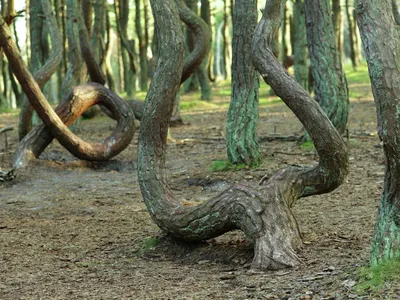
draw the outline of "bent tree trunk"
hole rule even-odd
[[[51,77],[56,71],[62,60],[63,56],[63,50],[61,37],[55,16],[53,14],[49,0],[41,0],[39,4],[35,3],[31,9],[32,15],[30,19],[36,23],[30,25],[35,26],[39,25],[39,28],[32,28],[31,36],[32,40],[31,42],[32,46],[36,45],[36,47],[32,49],[32,70],[36,72],[33,75],[41,90]],[[32,121],[33,109],[27,98],[25,96],[21,109],[19,126],[18,131],[20,141],[28,134],[32,127]],[[40,42],[42,33],[42,25],[40,21],[42,12],[46,17],[46,22],[50,35],[52,43],[52,50],[50,55],[45,64],[40,68],[40,64],[43,58],[42,55]]]
[[[398,64],[400,57],[400,35],[399,30],[390,12],[391,6],[390,0],[358,0],[356,6],[357,20],[361,35],[364,51],[367,59],[372,88],[377,108],[378,126],[379,135],[383,145],[386,167],[384,184],[372,243],[371,264],[375,265],[390,259],[400,258],[400,168],[400,122],[399,118],[400,106],[398,99],[400,98],[400,70]]]
[[[53,110],[42,93],[37,83],[29,72],[12,38],[6,23],[2,17],[0,17],[0,45],[3,49],[12,67],[13,72],[17,78],[24,92],[27,96],[31,104],[53,136],[68,150],[77,157],[87,160],[106,160],[122,151],[125,148],[113,147],[121,138],[124,142],[119,144],[127,146],[132,138],[134,127],[134,118],[132,113],[127,107],[125,102],[120,100],[117,96],[109,98],[116,98],[122,108],[120,113],[111,105],[104,103],[114,114],[123,116],[123,124],[118,124],[119,131],[114,131],[114,134],[101,143],[89,144],[73,134]],[[74,114],[74,111],[81,112],[82,107],[72,105],[68,107]]]
[[[182,205],[174,196],[166,181],[165,158],[168,125],[174,100],[181,80],[185,47],[176,5],[173,0],[151,0],[160,48],[160,55],[145,103],[139,137],[138,158],[138,174],[141,191],[150,215],[157,225],[172,237],[188,241],[196,241],[208,239],[234,229],[241,229],[254,244],[255,251],[252,268],[259,269],[278,269],[299,264],[300,260],[295,251],[299,249],[302,243],[297,224],[290,208],[298,198],[331,191],[341,184],[347,173],[347,155],[343,141],[319,106],[287,73],[273,55],[268,44],[272,36],[278,29],[281,22],[285,1],[275,0],[268,0],[264,15],[256,31],[253,43],[255,62],[263,76],[302,121],[314,142],[320,156],[320,165],[309,167],[298,167],[292,166],[279,171],[261,186],[249,187],[238,183],[211,200],[194,207]]]
[[[259,84],[258,75],[252,63],[251,43],[254,30],[257,24],[257,0],[236,0],[234,8],[233,17],[232,70],[232,95],[230,105],[228,112],[227,131],[227,151],[229,161],[233,164],[245,164],[250,166],[259,162],[260,156],[259,147],[256,138],[256,130],[258,118],[258,94]]]
[[[336,48],[334,31],[330,15],[330,0],[305,0],[305,9],[308,47],[310,54],[313,79],[314,79],[316,99],[319,103],[340,134],[344,133],[347,125],[349,100],[347,83],[342,66],[340,54]]]

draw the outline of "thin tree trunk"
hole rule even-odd
[[[296,0],[294,5],[295,41],[293,45],[294,53],[294,72],[296,81],[306,90],[308,90],[308,76],[309,72],[308,67],[308,53],[307,49],[306,28],[305,21],[304,2],[301,0]]]
[[[355,50],[356,45],[354,39],[354,34],[355,36],[354,29],[352,15],[354,15],[350,13],[349,2],[349,0],[345,0],[346,9],[346,13],[348,24],[349,39],[350,53],[350,58],[352,62],[353,69],[356,70],[358,65],[356,54],[356,48]]]
[[[199,81],[201,92],[201,100],[211,101],[212,96],[212,92],[211,87],[209,75],[210,61],[210,51],[209,51],[200,66],[196,73]],[[210,44],[212,44],[211,18],[210,15],[210,5],[209,0],[201,0],[201,16],[202,18],[208,26],[209,30]]]
[[[394,259],[400,258],[400,168],[400,144],[400,126],[399,117],[400,105],[398,100],[400,96],[398,88],[400,84],[400,74],[398,63],[400,56],[400,31],[392,15],[387,13],[391,8],[391,0],[358,0],[356,5],[358,25],[360,29],[362,42],[368,65],[377,111],[379,136],[383,144],[386,166],[384,184],[372,241],[371,264],[376,265]]]
[[[135,8],[135,22],[136,32],[138,39],[139,45],[139,51],[140,71],[140,75],[139,79],[140,84],[140,88],[142,91],[146,91],[148,87],[148,81],[147,58],[147,50],[145,40],[143,33],[141,22],[141,0],[135,0],[136,5]]]
[[[343,56],[343,39],[342,30],[343,32],[342,25],[342,17],[341,4],[341,0],[332,0],[332,20],[336,42],[336,46],[342,58]]]
[[[252,63],[252,56],[251,45],[253,34],[257,24],[257,0],[236,0],[235,5],[233,23],[233,43],[232,72],[232,93],[230,105],[228,112],[227,131],[227,148],[228,158],[231,163],[236,165],[243,164],[250,166],[257,164],[260,159],[259,145],[256,140],[256,132],[258,117],[258,94],[259,84],[258,75]]]
[[[52,49],[51,54],[45,64],[40,67],[40,63],[43,59],[40,43],[38,46],[37,41],[41,42],[41,32],[37,31],[36,33],[31,35],[32,39],[37,38],[38,40],[34,42],[32,40],[32,45],[36,47],[31,50],[33,56],[31,61],[32,67],[35,71],[34,77],[41,89],[46,84],[57,69],[62,59],[63,51],[60,34],[55,17],[52,11],[51,6],[48,0],[41,0],[41,5],[34,4],[36,10],[40,6],[42,12],[46,17],[46,23],[49,30],[52,42]],[[26,99],[21,108],[19,128],[19,135],[20,141],[31,129],[32,125],[31,121],[33,112],[33,109]],[[41,53],[37,57],[37,52]]]
[[[330,119],[337,130],[342,134],[345,132],[348,116],[349,103],[347,83],[342,66],[340,54],[335,46],[335,37],[330,15],[330,0],[305,0],[305,10],[307,29],[307,37],[308,47],[310,54],[312,69],[312,73],[315,85],[315,89],[316,99]]]

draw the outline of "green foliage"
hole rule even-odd
[[[361,292],[378,292],[386,288],[390,288],[391,282],[398,281],[400,280],[400,260],[389,260],[378,265],[370,267],[364,267],[359,270],[358,275],[358,284],[354,287],[356,291]]]
[[[300,146],[301,149],[307,151],[312,151],[314,150],[314,146],[312,141],[307,141],[303,143]]]
[[[0,106],[0,113],[10,113],[16,111],[11,108],[12,107],[4,106]]]
[[[154,247],[158,245],[159,241],[156,237],[150,237],[145,239],[144,239],[136,254],[138,255],[136,256],[140,256],[143,254],[147,251],[154,248]]]
[[[211,165],[210,170],[212,172],[223,172],[236,170],[236,171],[244,169],[253,169],[259,167],[260,164],[259,163],[255,163],[251,166],[247,166],[246,164],[241,164],[235,165],[229,162],[229,160],[214,160]]]
[[[181,111],[192,111],[196,110],[213,109],[218,108],[218,105],[205,101],[195,100],[191,100],[193,101],[181,101],[180,106]]]

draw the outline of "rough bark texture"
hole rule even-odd
[[[295,30],[293,47],[294,57],[294,73],[296,81],[306,90],[308,90],[308,73],[309,73],[307,60],[308,61],[307,41],[306,34],[305,16],[304,9],[304,2],[301,0],[296,0],[294,7],[294,16]]]
[[[113,146],[119,138],[119,136],[112,136],[102,143],[88,144],[73,134],[54,111],[49,104],[42,93],[38,85],[28,70],[11,36],[6,23],[2,17],[0,17],[0,45],[3,49],[22,88],[34,108],[52,135],[68,150],[74,155],[79,158],[87,160],[105,160],[115,155]],[[122,109],[122,114],[125,121],[123,127],[117,134],[124,136],[123,140],[131,139],[133,134],[134,122],[133,116],[129,109]],[[125,105],[123,101],[120,105]],[[110,105],[109,110],[113,109]],[[114,113],[117,114],[116,110]]]
[[[52,42],[52,50],[50,55],[46,62],[42,66],[43,59],[40,42],[38,44],[37,41],[41,41],[42,30],[41,29],[42,25],[40,21],[36,19],[34,26],[39,28],[32,28],[31,36],[33,49],[32,48],[31,66],[31,70],[35,72],[34,77],[36,81],[42,89],[47,82],[56,71],[62,60],[63,52],[62,42],[56,19],[53,14],[49,0],[41,0],[39,6],[36,2],[31,9],[33,20],[37,18],[42,18],[42,14],[46,16],[46,24],[48,28]],[[32,121],[33,109],[27,99],[25,99],[21,108],[19,127],[19,138],[20,140],[32,129]]]
[[[397,3],[397,0],[393,0],[391,1],[392,3],[392,10],[395,21],[397,25],[400,25],[400,15]]]
[[[347,157],[344,142],[316,102],[291,78],[267,48],[272,26],[275,33],[281,20],[284,1],[268,1],[263,19],[258,28],[254,42],[254,55],[263,75],[301,119],[313,138],[321,158],[318,166],[302,168],[293,166],[277,172],[263,185],[253,189],[239,184],[232,187],[215,198],[197,206],[184,206],[176,200],[166,181],[165,156],[168,125],[173,103],[180,84],[184,53],[184,40],[179,23],[177,8],[172,0],[152,0],[151,3],[159,37],[160,53],[156,69],[145,104],[139,138],[138,159],[138,174],[142,195],[151,216],[157,225],[173,237],[189,241],[205,240],[234,229],[241,229],[254,244],[255,253],[252,267],[256,269],[278,269],[299,264],[300,261],[294,250],[301,246],[301,239],[296,222],[289,208],[297,198],[330,191],[340,185],[347,173]]]
[[[258,93],[259,85],[258,74],[252,63],[252,57],[251,44],[255,27],[256,27],[258,14],[256,0],[236,0],[235,3],[233,23],[232,60],[232,93],[230,105],[228,112],[227,129],[227,151],[229,161],[233,164],[245,164],[250,166],[258,163],[260,158],[259,146],[256,140],[256,132],[258,117]]]
[[[89,36],[91,35],[93,23],[93,5],[91,1],[92,0],[82,0],[82,12],[84,20],[84,23],[87,29],[88,35]]]
[[[400,169],[400,106],[399,102],[400,94],[399,88],[400,84],[400,74],[398,63],[400,56],[399,30],[391,14],[386,13],[391,9],[390,0],[358,0],[356,5],[357,19],[361,34],[365,54],[367,59],[372,88],[377,108],[378,126],[378,132],[383,144],[386,168],[382,195],[372,243],[371,264],[375,265],[386,260],[400,258]]]
[[[310,54],[312,69],[313,80],[314,79],[316,99],[324,110],[340,134],[344,133],[347,125],[349,101],[347,83],[342,66],[340,55],[335,45],[335,39],[334,32],[330,16],[330,0],[305,0],[305,9],[308,47]]]

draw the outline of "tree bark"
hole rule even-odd
[[[335,46],[335,37],[330,15],[330,0],[305,0],[305,9],[308,47],[310,54],[312,69],[313,80],[314,79],[316,99],[324,110],[340,134],[344,133],[347,125],[349,101],[347,83],[342,66],[340,54]]]
[[[336,46],[339,52],[341,57],[343,57],[343,48],[342,21],[341,0],[332,0],[332,21],[334,30]]]
[[[356,52],[356,44],[354,40],[354,34],[355,36],[354,29],[352,15],[350,12],[349,4],[349,0],[345,0],[346,9],[346,13],[348,24],[349,43],[350,45],[350,57],[354,71],[355,69],[356,71],[358,64]]]
[[[138,39],[139,45],[139,51],[140,71],[140,75],[139,79],[140,85],[140,89],[143,91],[147,91],[148,85],[148,81],[147,58],[147,50],[141,23],[141,0],[135,0],[135,14],[136,12],[135,21],[136,32]]]
[[[140,131],[138,153],[138,174],[141,190],[145,203],[154,222],[172,237],[188,241],[196,241],[208,239],[234,229],[241,229],[254,244],[255,254],[251,268],[260,269],[278,269],[299,264],[300,260],[295,252],[302,245],[298,227],[290,208],[298,198],[331,191],[341,184],[347,173],[347,155],[343,141],[319,106],[286,72],[266,46],[271,39],[270,33],[277,31],[281,22],[284,1],[275,0],[267,1],[265,13],[253,40],[254,61],[264,77],[301,120],[314,140],[320,159],[319,165],[312,167],[290,167],[278,172],[262,186],[254,189],[239,184],[232,187],[211,200],[194,207],[183,205],[176,200],[166,181],[165,156],[168,125],[173,103],[181,81],[184,53],[184,41],[179,22],[177,9],[174,0],[151,0],[160,46],[160,58],[146,99]]]
[[[398,100],[400,96],[398,88],[400,84],[400,71],[398,65],[398,61],[400,57],[400,32],[390,12],[391,8],[390,0],[358,0],[356,6],[357,20],[368,65],[371,82],[377,110],[379,136],[383,144],[386,168],[383,189],[376,223],[372,241],[371,264],[375,265],[388,260],[400,258],[400,186],[399,182],[400,176],[400,124],[399,119],[400,105]]]
[[[227,129],[227,150],[228,158],[231,163],[236,165],[243,164],[250,166],[257,164],[260,159],[259,145],[256,140],[256,133],[258,117],[258,94],[259,84],[258,75],[252,63],[252,56],[251,45],[253,34],[257,24],[258,13],[256,0],[236,0],[233,17],[232,68],[232,93],[230,105],[228,112]]]
[[[101,143],[89,144],[85,142],[73,134],[54,111],[45,98],[38,84],[28,70],[12,38],[4,19],[0,16],[0,45],[3,49],[22,88],[34,108],[51,134],[68,150],[74,155],[79,158],[87,160],[106,160],[120,152],[121,148],[114,146],[119,143],[126,147],[132,138],[134,127],[134,119],[133,115],[124,102],[114,95],[109,95],[101,97],[97,94],[102,87],[98,85],[98,89],[90,90],[90,87],[80,87],[75,90],[76,95],[85,97],[98,102],[98,98],[107,99],[117,101],[119,105],[114,107],[107,103],[103,103],[112,111],[114,115],[121,116],[122,121],[118,121],[117,127],[118,129],[114,134]],[[68,113],[73,115],[81,113],[86,108],[82,108],[82,104],[78,102],[79,106],[66,106]],[[89,92],[88,97],[84,94]],[[72,97],[72,99],[79,97]],[[77,104],[77,102],[71,102]]]
[[[35,14],[40,14],[41,10],[46,17],[46,24],[47,24],[52,42],[52,50],[50,55],[45,64],[41,66],[43,59],[40,43],[38,45],[36,42],[41,40],[41,30],[32,28],[31,38],[32,40],[32,46],[36,46],[31,50],[32,56],[31,62],[32,68],[35,72],[34,76],[35,80],[39,85],[41,89],[56,71],[61,63],[63,54],[63,49],[60,34],[55,17],[53,14],[49,0],[41,0],[40,5],[34,4],[31,9],[34,9],[31,16],[36,15],[36,17],[41,18],[41,16]],[[33,109],[27,99],[25,99],[21,108],[19,128],[19,138],[20,140],[32,129],[32,121]],[[41,8],[40,12],[38,11],[39,7]]]
[[[201,95],[200,99],[202,100],[211,101],[212,97],[212,93],[209,75],[210,61],[210,49],[207,54],[196,73],[199,81],[201,91]],[[210,15],[210,5],[209,0],[201,0],[201,17],[205,22],[208,26],[209,33],[210,45],[212,44],[211,18]]]
[[[294,73],[296,81],[306,90],[308,90],[308,73],[309,73],[307,60],[308,61],[307,41],[306,34],[305,16],[304,7],[304,2],[301,0],[296,0],[294,7],[294,16],[295,30],[293,47],[294,53]]]

